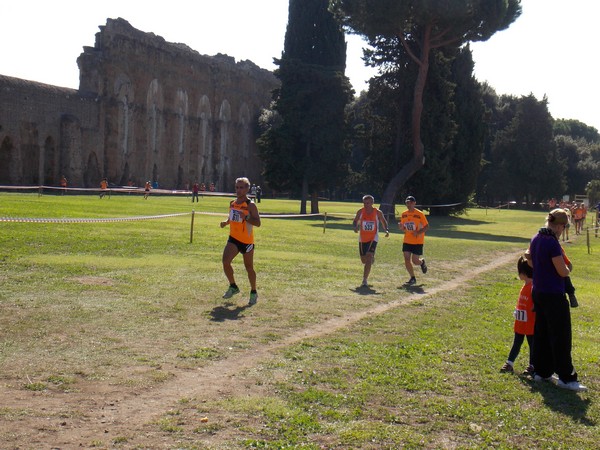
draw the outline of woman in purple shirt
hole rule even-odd
[[[532,238],[529,250],[533,267],[533,287],[532,294],[536,315],[536,321],[534,330],[533,361],[535,371],[534,380],[539,381],[543,380],[550,381],[555,372],[558,376],[557,386],[579,392],[588,389],[578,382],[576,373],[571,358],[572,336],[569,304],[565,292],[565,277],[569,276],[570,272],[564,261],[560,244],[558,239],[568,222],[568,216],[563,209],[558,208],[551,211],[548,216],[544,227],[539,229],[538,234]]]

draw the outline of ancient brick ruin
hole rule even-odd
[[[219,190],[231,190],[236,177],[245,176],[260,185],[261,164],[256,149],[257,119],[261,109],[268,106],[277,81],[273,74],[248,61],[237,62],[227,55],[205,56],[182,44],[168,43],[162,37],[136,30],[125,19],[109,19],[96,35],[95,47],[86,47],[77,60],[80,71],[80,85],[78,91],[0,75],[0,185],[57,185],[63,173],[71,186],[96,187],[104,176],[113,184],[124,185],[131,179],[138,186],[150,179],[169,189],[180,189],[195,181],[215,184]]]

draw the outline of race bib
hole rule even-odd
[[[523,322],[527,322],[527,312],[526,310],[522,310],[516,309],[514,312],[514,316],[516,321]]]
[[[244,216],[242,215],[242,211],[237,210],[233,209],[230,209],[230,211],[229,218],[230,222],[236,222],[240,223],[244,221]]]
[[[405,222],[404,225],[405,229],[409,231],[416,231],[416,224],[413,222]]]
[[[375,229],[375,222],[373,221],[363,221],[362,224],[363,230],[368,232],[376,230]]]

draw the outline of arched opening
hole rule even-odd
[[[43,176],[43,185],[54,185],[58,184],[60,175],[58,168],[58,153],[56,150],[56,145],[52,137],[47,137],[44,144],[44,155],[43,159],[44,163]],[[69,174],[64,174],[68,180],[69,178]]]
[[[13,164],[14,158],[13,151],[14,153],[14,146],[9,136],[5,137],[0,145],[0,184],[7,185],[12,184],[11,173],[11,169]]]
[[[97,157],[95,153],[91,153],[88,158],[86,169],[84,173],[84,187],[96,187],[100,184],[101,176]]]

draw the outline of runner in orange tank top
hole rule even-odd
[[[412,285],[416,284],[416,280],[413,265],[419,266],[424,274],[429,270],[423,257],[422,259],[425,234],[429,227],[428,221],[423,212],[416,208],[416,199],[412,196],[408,196],[405,201],[407,209],[401,213],[401,218],[398,224],[399,227],[404,233],[403,247],[402,248],[406,270],[408,271],[410,278],[406,285]]]
[[[366,194],[363,198],[363,203],[364,207],[358,210],[353,221],[353,225],[355,233],[359,233],[359,250],[361,261],[364,265],[362,287],[368,287],[368,278],[373,263],[378,240],[379,223],[383,226],[387,237],[389,237],[388,224],[382,212],[373,206],[374,200],[373,196]]]
[[[229,216],[227,220],[220,223],[221,228],[230,225],[230,233],[228,241],[224,249],[222,260],[224,272],[230,285],[223,297],[227,299],[240,292],[235,280],[232,262],[238,253],[242,253],[251,289],[249,300],[249,305],[253,305],[257,302],[258,296],[256,288],[256,273],[253,266],[254,242],[254,236],[253,231],[254,227],[260,227],[261,221],[257,207],[247,196],[250,185],[248,178],[243,177],[235,180],[236,200],[230,202]]]

